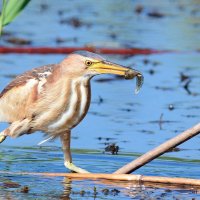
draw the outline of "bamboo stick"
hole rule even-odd
[[[138,158],[127,164],[116,171],[115,170],[114,174],[128,174],[143,166],[149,162],[163,154],[173,148],[177,146],[195,136],[200,133],[200,123],[185,131],[173,138],[165,142],[159,146],[149,151]]]
[[[113,180],[124,181],[131,181],[139,184],[152,183],[168,184],[185,185],[196,186],[200,186],[200,179],[181,178],[171,177],[150,176],[139,175],[131,174],[109,174],[91,173],[87,174],[73,173],[60,173],[36,172],[14,172],[4,171],[0,171],[0,174],[20,175],[34,175],[39,176],[58,177],[65,177],[77,179],[90,179],[94,180],[99,179]]]

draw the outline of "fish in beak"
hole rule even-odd
[[[136,78],[136,86],[135,93],[137,94],[141,88],[142,87],[144,78],[141,72],[138,71],[130,68],[125,67],[121,65],[116,64],[108,61],[102,60],[104,61],[96,62],[91,66],[90,65],[89,70],[92,70],[100,74],[113,74],[122,76],[126,79],[131,79]]]

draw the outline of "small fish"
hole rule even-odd
[[[130,69],[126,71],[125,75],[125,79],[134,79],[132,78],[136,77],[136,85],[135,94],[138,94],[140,89],[141,89],[142,86],[144,81],[144,77],[143,77],[142,73],[139,72],[139,71],[131,69]]]

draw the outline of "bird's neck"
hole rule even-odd
[[[51,97],[48,97],[48,99],[51,99],[51,106],[47,106],[51,108],[49,111],[48,116],[50,117],[48,125],[48,131],[46,132],[52,132],[52,131],[56,133],[61,132],[72,129],[74,127],[85,117],[89,108],[91,95],[90,88],[90,79],[83,77],[76,77],[72,76],[74,77],[65,77],[60,78],[56,84],[51,88],[54,92],[51,92]]]
[[[79,107],[80,113],[84,113],[84,114],[83,118],[87,112],[89,108],[91,98],[91,94],[90,79],[89,77],[79,77],[71,79],[71,94],[72,94],[76,93],[78,101],[79,105],[80,103],[80,109]]]

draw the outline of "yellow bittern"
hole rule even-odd
[[[18,76],[0,93],[0,121],[10,123],[9,127],[0,133],[0,143],[4,141],[7,136],[14,138],[37,131],[41,131],[47,134],[49,138],[54,139],[52,138],[60,137],[64,154],[64,165],[71,170],[80,173],[88,173],[87,171],[76,166],[72,162],[70,147],[70,141],[71,129],[73,128],[83,119],[87,112],[90,104],[91,93],[90,88],[90,79],[97,74],[104,74],[104,73],[121,75],[128,79],[137,78],[137,86],[136,90],[139,90],[143,81],[143,77],[141,73],[135,70],[121,66],[106,60],[97,54],[85,51],[78,51],[71,54],[61,62],[58,64],[52,64],[33,69],[24,73],[24,74]]]

